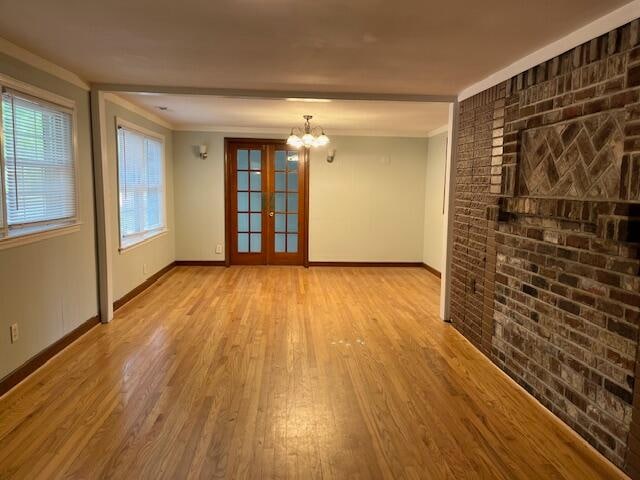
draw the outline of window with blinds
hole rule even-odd
[[[143,133],[127,126],[119,125],[118,130],[118,171],[119,193],[120,247],[125,248],[144,240],[165,230],[165,220],[163,143],[161,139]]]
[[[2,213],[0,223],[0,230],[4,232],[4,236],[33,231],[32,227],[46,228],[75,222],[77,214],[75,161],[74,156],[73,111],[69,109],[8,89],[2,89],[2,127],[3,131],[2,154]]]

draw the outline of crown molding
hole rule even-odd
[[[640,14],[640,0],[634,0],[561,38],[539,49],[496,72],[462,90],[457,97],[459,102],[498,84],[544,62],[564,53],[599,36],[637,19]]]
[[[392,101],[399,102],[420,102],[443,103],[455,102],[457,97],[452,95],[404,94],[381,93],[337,92],[331,91],[327,92],[286,90],[268,90],[238,89],[206,87],[172,86],[107,83],[95,83],[91,86],[97,90],[113,92],[143,93],[152,94],[207,95],[238,98],[261,98],[268,99],[305,98],[339,100]]]
[[[106,92],[104,96],[105,101],[111,102],[124,108],[156,124],[171,130],[176,130],[175,126],[167,120],[148,110],[114,93]]]
[[[201,132],[222,133],[255,134],[274,135],[283,137],[283,138],[288,136],[288,131],[279,128],[271,127],[248,127],[216,125],[196,124],[176,124],[174,130],[178,131]]]
[[[0,52],[47,73],[70,83],[87,91],[90,91],[90,85],[84,80],[76,74],[17,45],[5,39],[0,37]]]
[[[449,129],[448,124],[446,124],[439,127],[429,132],[425,135],[429,138],[448,132]]]
[[[176,124],[174,130],[179,131],[198,132],[225,133],[243,135],[273,135],[284,138],[288,137],[288,129],[268,127],[243,127],[223,126],[192,124]],[[427,138],[428,133],[385,130],[376,131],[370,130],[332,129],[326,133],[330,136],[336,136],[389,137],[406,138]]]

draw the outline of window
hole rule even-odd
[[[118,121],[118,175],[119,197],[120,248],[124,249],[166,231],[165,224],[165,199],[163,145],[163,139],[150,133],[145,133],[139,128]]]
[[[0,241],[75,224],[77,217],[76,182],[74,139],[74,118],[73,109],[51,103],[38,97],[2,87],[2,155],[0,161],[1,182],[0,195],[1,212],[0,219]]]

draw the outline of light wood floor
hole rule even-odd
[[[618,478],[621,474],[506,378],[452,328],[437,319],[439,281],[423,269],[248,267],[179,267],[119,311],[111,325],[98,326],[0,400],[0,479],[70,478],[169,479],[198,478],[302,478],[363,479],[392,478],[427,479],[454,478],[556,479]]]

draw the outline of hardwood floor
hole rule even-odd
[[[439,281],[425,270],[414,268],[177,267],[141,295],[118,311],[113,322],[93,329],[0,400],[0,479],[71,478],[168,479],[201,478],[455,479],[622,478],[621,474],[502,374],[451,327],[437,319]]]

